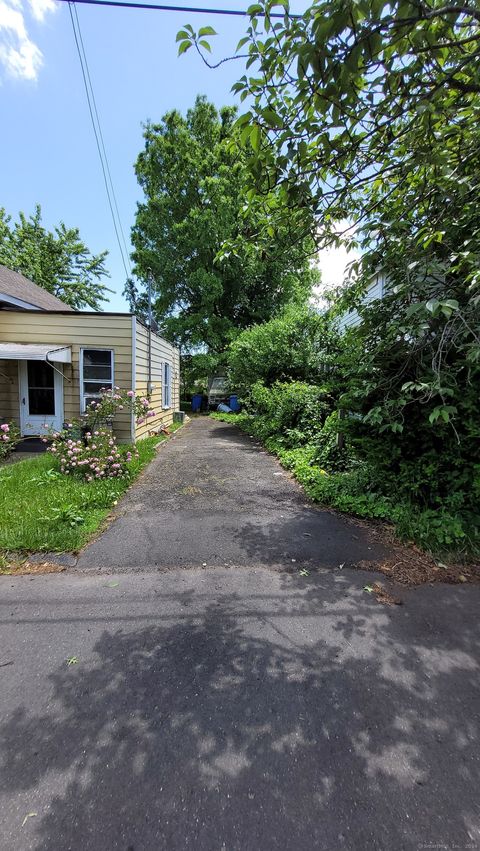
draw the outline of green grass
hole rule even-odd
[[[150,461],[155,457],[157,444],[168,438],[163,435],[145,439],[136,443],[140,458],[133,458],[129,466],[129,477],[88,482],[58,473],[58,464],[50,454],[46,453],[35,458],[17,462],[0,467],[0,561],[10,552],[75,552],[85,545],[98,529],[116,502]],[[131,447],[121,446],[121,451],[126,452]],[[179,424],[175,423],[170,429],[175,431]]]

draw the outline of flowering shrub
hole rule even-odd
[[[99,400],[94,400],[88,405],[85,413],[82,417],[83,425],[93,430],[99,427],[104,423],[112,420],[117,412],[122,411],[133,413],[138,424],[145,422],[147,418],[155,416],[155,411],[150,408],[149,398],[137,396],[133,390],[123,391],[117,386],[112,389],[102,388]]]
[[[0,423],[0,461],[4,460],[13,450],[20,439],[20,433],[18,427],[12,422],[8,423]]]
[[[71,431],[67,429],[62,432],[54,435],[53,440],[47,450],[57,459],[62,473],[79,476],[89,482],[100,479],[117,478],[126,475],[128,471],[128,465],[133,456],[129,450],[125,455],[121,454],[117,446],[115,438],[108,429],[97,429],[86,433],[84,439],[74,439],[71,435]],[[134,451],[135,457],[138,457],[138,452]]]

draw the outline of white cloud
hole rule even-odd
[[[315,266],[320,270],[321,276],[321,283],[314,291],[315,302],[320,306],[326,303],[323,297],[323,293],[336,288],[342,285],[346,276],[346,271],[349,264],[360,256],[360,252],[355,247],[348,250],[344,244],[339,246],[333,246],[320,250],[316,257]],[[348,222],[340,222],[337,229],[339,232],[348,226]]]
[[[25,6],[22,0],[0,0],[0,73],[2,69],[7,75],[18,79],[31,80],[36,80],[40,69],[43,63],[43,57],[40,49],[30,36],[26,26],[25,11],[27,7],[37,22],[41,22],[47,13],[53,11],[55,7],[53,0],[29,0],[29,7]]]
[[[42,22],[47,14],[54,11],[56,7],[54,1],[55,0],[29,0],[29,5],[33,15],[36,20]]]
[[[342,284],[344,280],[347,266],[360,255],[355,250],[347,251],[346,246],[332,247],[323,249],[319,252],[317,265],[321,272],[323,288],[330,289],[334,288]]]

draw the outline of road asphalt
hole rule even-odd
[[[182,505],[186,536],[198,528],[194,512],[213,510],[241,528],[256,527],[246,544],[240,533],[229,553],[245,559],[238,565],[183,566],[170,542],[162,566],[149,563],[144,571],[138,554],[130,571],[124,557],[118,571],[107,567],[104,543],[115,529],[129,548],[128,531],[140,540],[123,509],[105,537],[87,551],[88,561],[61,574],[0,578],[0,851],[264,851],[450,849],[480,849],[479,774],[480,585],[434,585],[403,592],[403,606],[382,606],[363,587],[376,576],[337,565],[351,559],[351,552],[371,545],[354,526],[327,512],[312,520],[311,509],[288,479],[275,476],[276,463],[233,433],[195,423],[163,448],[141,482],[127,497],[127,505],[144,504],[167,469],[172,488],[136,514],[141,528],[153,534],[155,505],[161,515],[161,534],[174,539],[166,518]],[[197,472],[214,468],[206,458],[208,433],[217,456],[235,446],[228,465],[234,477],[216,506]],[[278,510],[291,527],[326,535],[301,550],[310,566],[300,574],[299,562],[287,562],[298,543],[282,535]],[[201,486],[189,510],[182,502],[182,489]],[[264,479],[254,489],[254,455]],[[205,537],[200,539],[202,554],[217,552]],[[96,567],[92,558],[95,546],[106,561]],[[198,557],[190,540],[185,561]],[[262,561],[260,540],[268,544]],[[276,528],[278,541],[266,540]]]

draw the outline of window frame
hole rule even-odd
[[[84,389],[84,352],[95,351],[109,352],[111,357],[111,386],[112,390],[114,389],[115,377],[115,350],[109,347],[95,346],[85,346],[80,348],[79,378],[80,390],[80,413],[83,414],[86,412],[86,408],[85,401],[86,397],[95,397],[95,394],[91,393],[85,394]],[[100,387],[105,386],[105,382],[110,383],[107,379],[86,379],[91,382],[98,383]],[[98,398],[100,398],[100,394],[98,394]]]
[[[162,406],[163,410],[169,410],[172,406],[172,373],[173,375],[172,364],[168,361],[163,361],[162,382]],[[167,379],[167,374],[168,376],[168,382]]]

